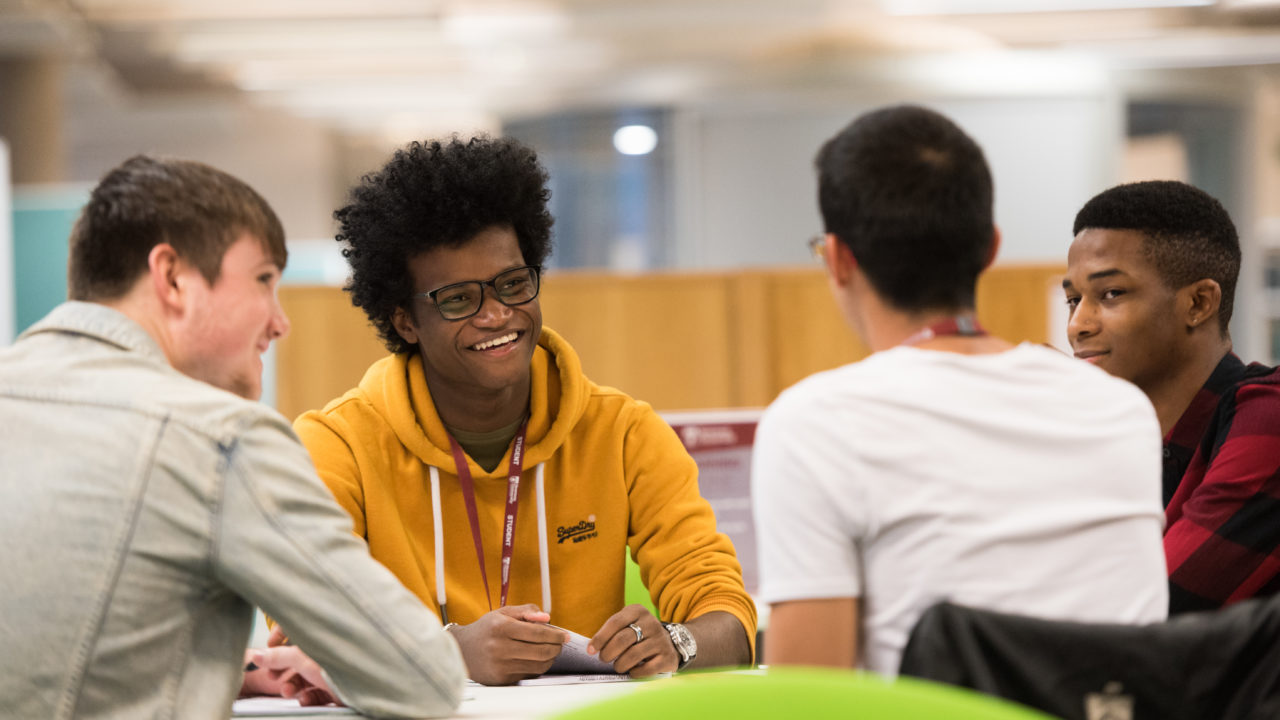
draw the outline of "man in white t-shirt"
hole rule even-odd
[[[1059,619],[1135,623],[1162,620],[1168,604],[1162,541],[1161,440],[1154,409],[1137,388],[1046,347],[1011,344],[985,333],[974,317],[976,277],[992,262],[999,244],[990,174],[981,149],[949,119],[921,107],[901,106],[865,114],[829,141],[818,154],[819,197],[826,233],[810,243],[824,260],[831,290],[847,322],[875,354],[863,361],[814,375],[786,391],[768,409],[757,431],[752,475],[762,581],[760,596],[772,605],[764,649],[768,664],[856,666],[895,675],[902,649],[920,613],[940,601]]]

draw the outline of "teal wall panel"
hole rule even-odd
[[[61,189],[35,189],[13,188],[13,253],[15,333],[19,334],[66,299],[66,273],[69,235],[81,209],[88,199],[88,189],[78,186]]]

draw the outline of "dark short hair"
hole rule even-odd
[[[1203,278],[1215,280],[1221,288],[1220,327],[1225,335],[1233,310],[1233,299],[1241,262],[1241,252],[1236,229],[1229,215],[1220,202],[1200,189],[1182,182],[1162,180],[1124,184],[1108,189],[1089,200],[1077,214],[1073,227],[1073,236],[1087,229],[1132,230],[1143,235],[1142,250],[1168,288],[1178,289]]]
[[[288,259],[283,227],[269,204],[246,183],[224,172],[199,162],[137,155],[112,170],[96,185],[69,238],[68,295],[72,300],[99,301],[118,299],[127,293],[147,269],[149,252],[158,244],[169,243],[182,258],[196,267],[211,285],[217,281],[225,251],[246,233],[258,239],[277,266],[283,269]]]
[[[864,114],[827,142],[817,156],[820,207],[826,230],[848,246],[875,290],[893,307],[906,311],[972,309],[976,280],[988,261],[994,235],[992,179],[981,148],[944,115],[918,106],[895,106]]]
[[[362,308],[390,351],[404,354],[415,349],[397,333],[392,321],[397,308],[409,308],[415,290],[408,264],[411,258],[440,247],[459,247],[489,227],[510,227],[516,235],[525,264],[541,267],[550,251],[552,218],[546,206],[549,200],[548,177],[532,149],[512,139],[480,136],[464,141],[455,136],[449,139],[415,142],[396,152],[383,169],[365,176],[351,191],[348,204],[334,213],[340,227],[336,239],[346,245],[343,252],[353,270],[347,289],[355,306]]]

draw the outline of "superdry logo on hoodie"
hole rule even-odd
[[[586,520],[579,521],[577,524],[569,526],[561,526],[557,528],[558,543],[563,543],[570,540],[574,543],[585,541],[597,536],[595,521],[597,517],[593,514],[588,516]]]

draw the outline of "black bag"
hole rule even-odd
[[[900,674],[958,685],[1001,697],[1071,720],[1275,720],[1280,718],[1280,596],[1236,604],[1223,610],[1185,614],[1164,622],[1141,626],[1050,621],[941,603],[924,612],[914,628],[901,661]]]

